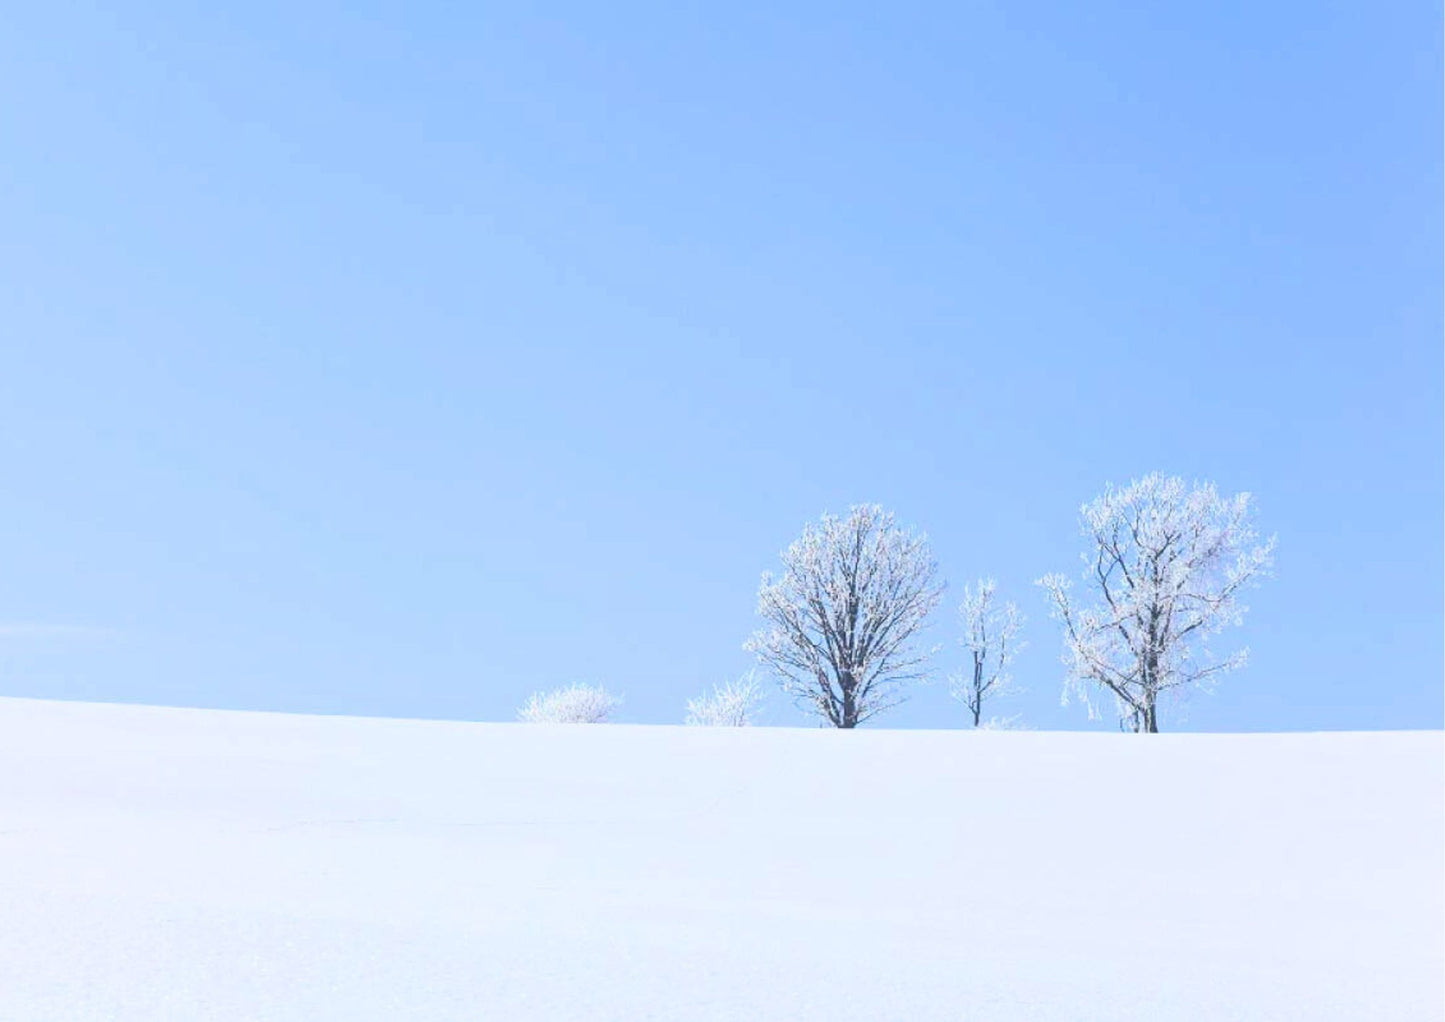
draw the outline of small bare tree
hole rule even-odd
[[[688,702],[685,723],[690,726],[748,726],[752,724],[763,695],[753,674],[751,671],[738,680],[716,686],[713,691]]]
[[[1002,694],[1010,688],[1011,679],[1008,669],[1014,657],[1025,646],[1017,637],[1024,619],[1013,602],[997,604],[995,581],[982,578],[974,589],[965,585],[963,602],[960,608],[964,629],[963,644],[970,654],[971,662],[962,674],[953,676],[952,693],[964,703],[972,716],[973,727],[981,727],[984,701]]]
[[[825,514],[783,553],[784,571],[779,577],[764,573],[758,597],[758,612],[767,622],[744,646],[779,677],[785,691],[833,727],[852,728],[900,702],[905,684],[922,676],[928,653],[913,651],[910,640],[941,597],[943,586],[925,536],[896,526],[892,514],[875,505],[854,506],[844,519]]]
[[[1081,509],[1083,532],[1088,539],[1086,582],[1099,599],[1094,606],[1080,607],[1070,600],[1070,581],[1057,573],[1041,579],[1065,628],[1064,662],[1068,669],[1063,701],[1074,695],[1086,702],[1091,718],[1097,715],[1091,697],[1095,690],[1113,693],[1123,729],[1156,733],[1160,696],[1191,686],[1208,688],[1221,674],[1243,665],[1248,651],[1214,659],[1204,644],[1227,625],[1240,623],[1246,608],[1239,600],[1242,590],[1269,572],[1275,540],[1259,541],[1251,522],[1251,498],[1248,492],[1222,499],[1211,483],[1188,487],[1182,479],[1154,473],[1120,490],[1111,489]]]

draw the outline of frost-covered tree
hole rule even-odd
[[[911,641],[944,590],[925,536],[895,525],[894,515],[873,504],[853,507],[844,519],[825,514],[782,554],[784,569],[779,577],[764,573],[758,597],[758,612],[767,622],[744,646],[779,677],[783,688],[802,706],[837,728],[852,728],[900,702],[905,684],[922,676],[928,653],[915,650]]]
[[[748,726],[752,724],[762,697],[761,689],[751,671],[740,679],[715,686],[713,691],[688,702],[685,723],[691,726]]]
[[[1247,650],[1215,658],[1206,643],[1228,625],[1241,623],[1245,608],[1240,599],[1242,591],[1270,571],[1275,539],[1260,541],[1252,523],[1252,501],[1248,492],[1222,499],[1211,484],[1187,486],[1182,479],[1154,473],[1119,490],[1108,488],[1103,496],[1081,507],[1082,529],[1087,539],[1085,582],[1097,599],[1083,607],[1072,600],[1069,581],[1057,573],[1040,579],[1065,630],[1064,662],[1068,670],[1063,702],[1077,695],[1095,717],[1094,692],[1111,692],[1118,706],[1121,728],[1141,732],[1157,732],[1159,698],[1190,686],[1208,688],[1219,676],[1244,664]]]
[[[1010,688],[1011,680],[1008,669],[1014,657],[1025,645],[1017,638],[1024,619],[1013,602],[998,603],[996,596],[996,583],[991,579],[980,579],[975,587],[965,586],[963,602],[960,609],[964,632],[962,642],[970,655],[964,671],[952,678],[952,694],[965,703],[974,727],[983,726],[983,712],[985,701],[1004,693]]]
[[[534,693],[518,713],[519,720],[530,723],[605,723],[622,700],[601,687],[584,684],[574,685],[546,693]]]

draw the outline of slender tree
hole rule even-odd
[[[1122,729],[1156,733],[1160,698],[1190,687],[1210,687],[1223,673],[1244,665],[1248,650],[1215,658],[1206,644],[1227,625],[1240,623],[1246,608],[1240,600],[1243,591],[1270,571],[1275,539],[1260,541],[1252,524],[1252,501],[1248,492],[1222,499],[1211,483],[1188,487],[1182,479],[1154,473],[1119,490],[1111,488],[1081,509],[1083,534],[1087,537],[1085,581],[1097,599],[1091,606],[1078,606],[1071,597],[1069,580],[1056,573],[1040,579],[1065,630],[1065,703],[1074,695],[1084,701],[1092,717],[1098,715],[1091,697],[1098,691],[1114,695]]]
[[[744,646],[780,678],[783,689],[803,707],[834,727],[852,728],[900,702],[906,684],[920,677],[929,652],[915,650],[911,641],[944,590],[925,536],[895,525],[894,515],[875,505],[858,505],[843,519],[828,514],[805,528],[803,534],[782,555],[784,571],[777,577],[764,573],[758,597],[758,613],[766,623]]]
[[[953,678],[952,693],[966,705],[974,727],[981,726],[985,701],[1003,694],[1010,688],[1011,680],[1008,669],[1014,657],[1025,645],[1017,638],[1024,619],[1015,604],[1007,602],[1000,605],[996,599],[996,583],[991,579],[981,579],[973,589],[965,585],[964,598],[960,610],[964,631],[963,644],[971,656],[963,672]]]

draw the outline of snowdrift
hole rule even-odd
[[[0,1020],[65,1020],[626,1020],[1216,1020],[1442,1019],[1445,976],[1445,745],[1439,732],[1264,735],[1125,735],[489,724],[292,716],[0,699]]]

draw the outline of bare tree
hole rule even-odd
[[[981,727],[984,702],[1009,690],[1011,680],[1008,669],[1014,657],[1025,646],[1017,637],[1024,619],[1014,603],[1008,602],[998,605],[995,598],[997,584],[991,579],[981,579],[975,589],[965,586],[963,603],[960,608],[964,629],[963,645],[970,653],[971,662],[963,673],[953,678],[952,691],[955,697],[963,701],[972,717],[973,727]]]
[[[748,726],[752,724],[763,695],[752,671],[739,679],[716,686],[713,691],[688,702],[685,724],[692,726]]]
[[[944,591],[926,537],[896,526],[892,514],[875,505],[853,506],[845,519],[826,514],[783,553],[784,571],[779,577],[764,573],[758,597],[758,612],[767,622],[744,646],[779,677],[786,692],[833,727],[852,728],[900,702],[905,684],[922,676],[928,653],[915,652],[910,641]]]
[[[518,713],[519,720],[530,723],[606,723],[612,713],[621,702],[620,698],[609,693],[601,686],[575,684],[549,693],[534,693]]]
[[[1245,664],[1247,650],[1217,659],[1206,649],[1207,640],[1228,625],[1241,623],[1246,607],[1239,601],[1243,589],[1268,573],[1273,560],[1274,538],[1260,542],[1251,523],[1251,496],[1247,493],[1221,499],[1211,483],[1187,487],[1182,479],[1154,473],[1118,491],[1111,488],[1081,509],[1083,532],[1088,539],[1085,580],[1098,598],[1095,605],[1081,608],[1071,601],[1069,580],[1057,574],[1040,578],[1065,629],[1064,663],[1069,667],[1063,701],[1074,695],[1083,700],[1094,718],[1093,691],[1106,691],[1114,695],[1123,730],[1157,732],[1159,697],[1187,687],[1209,687],[1221,674]]]

